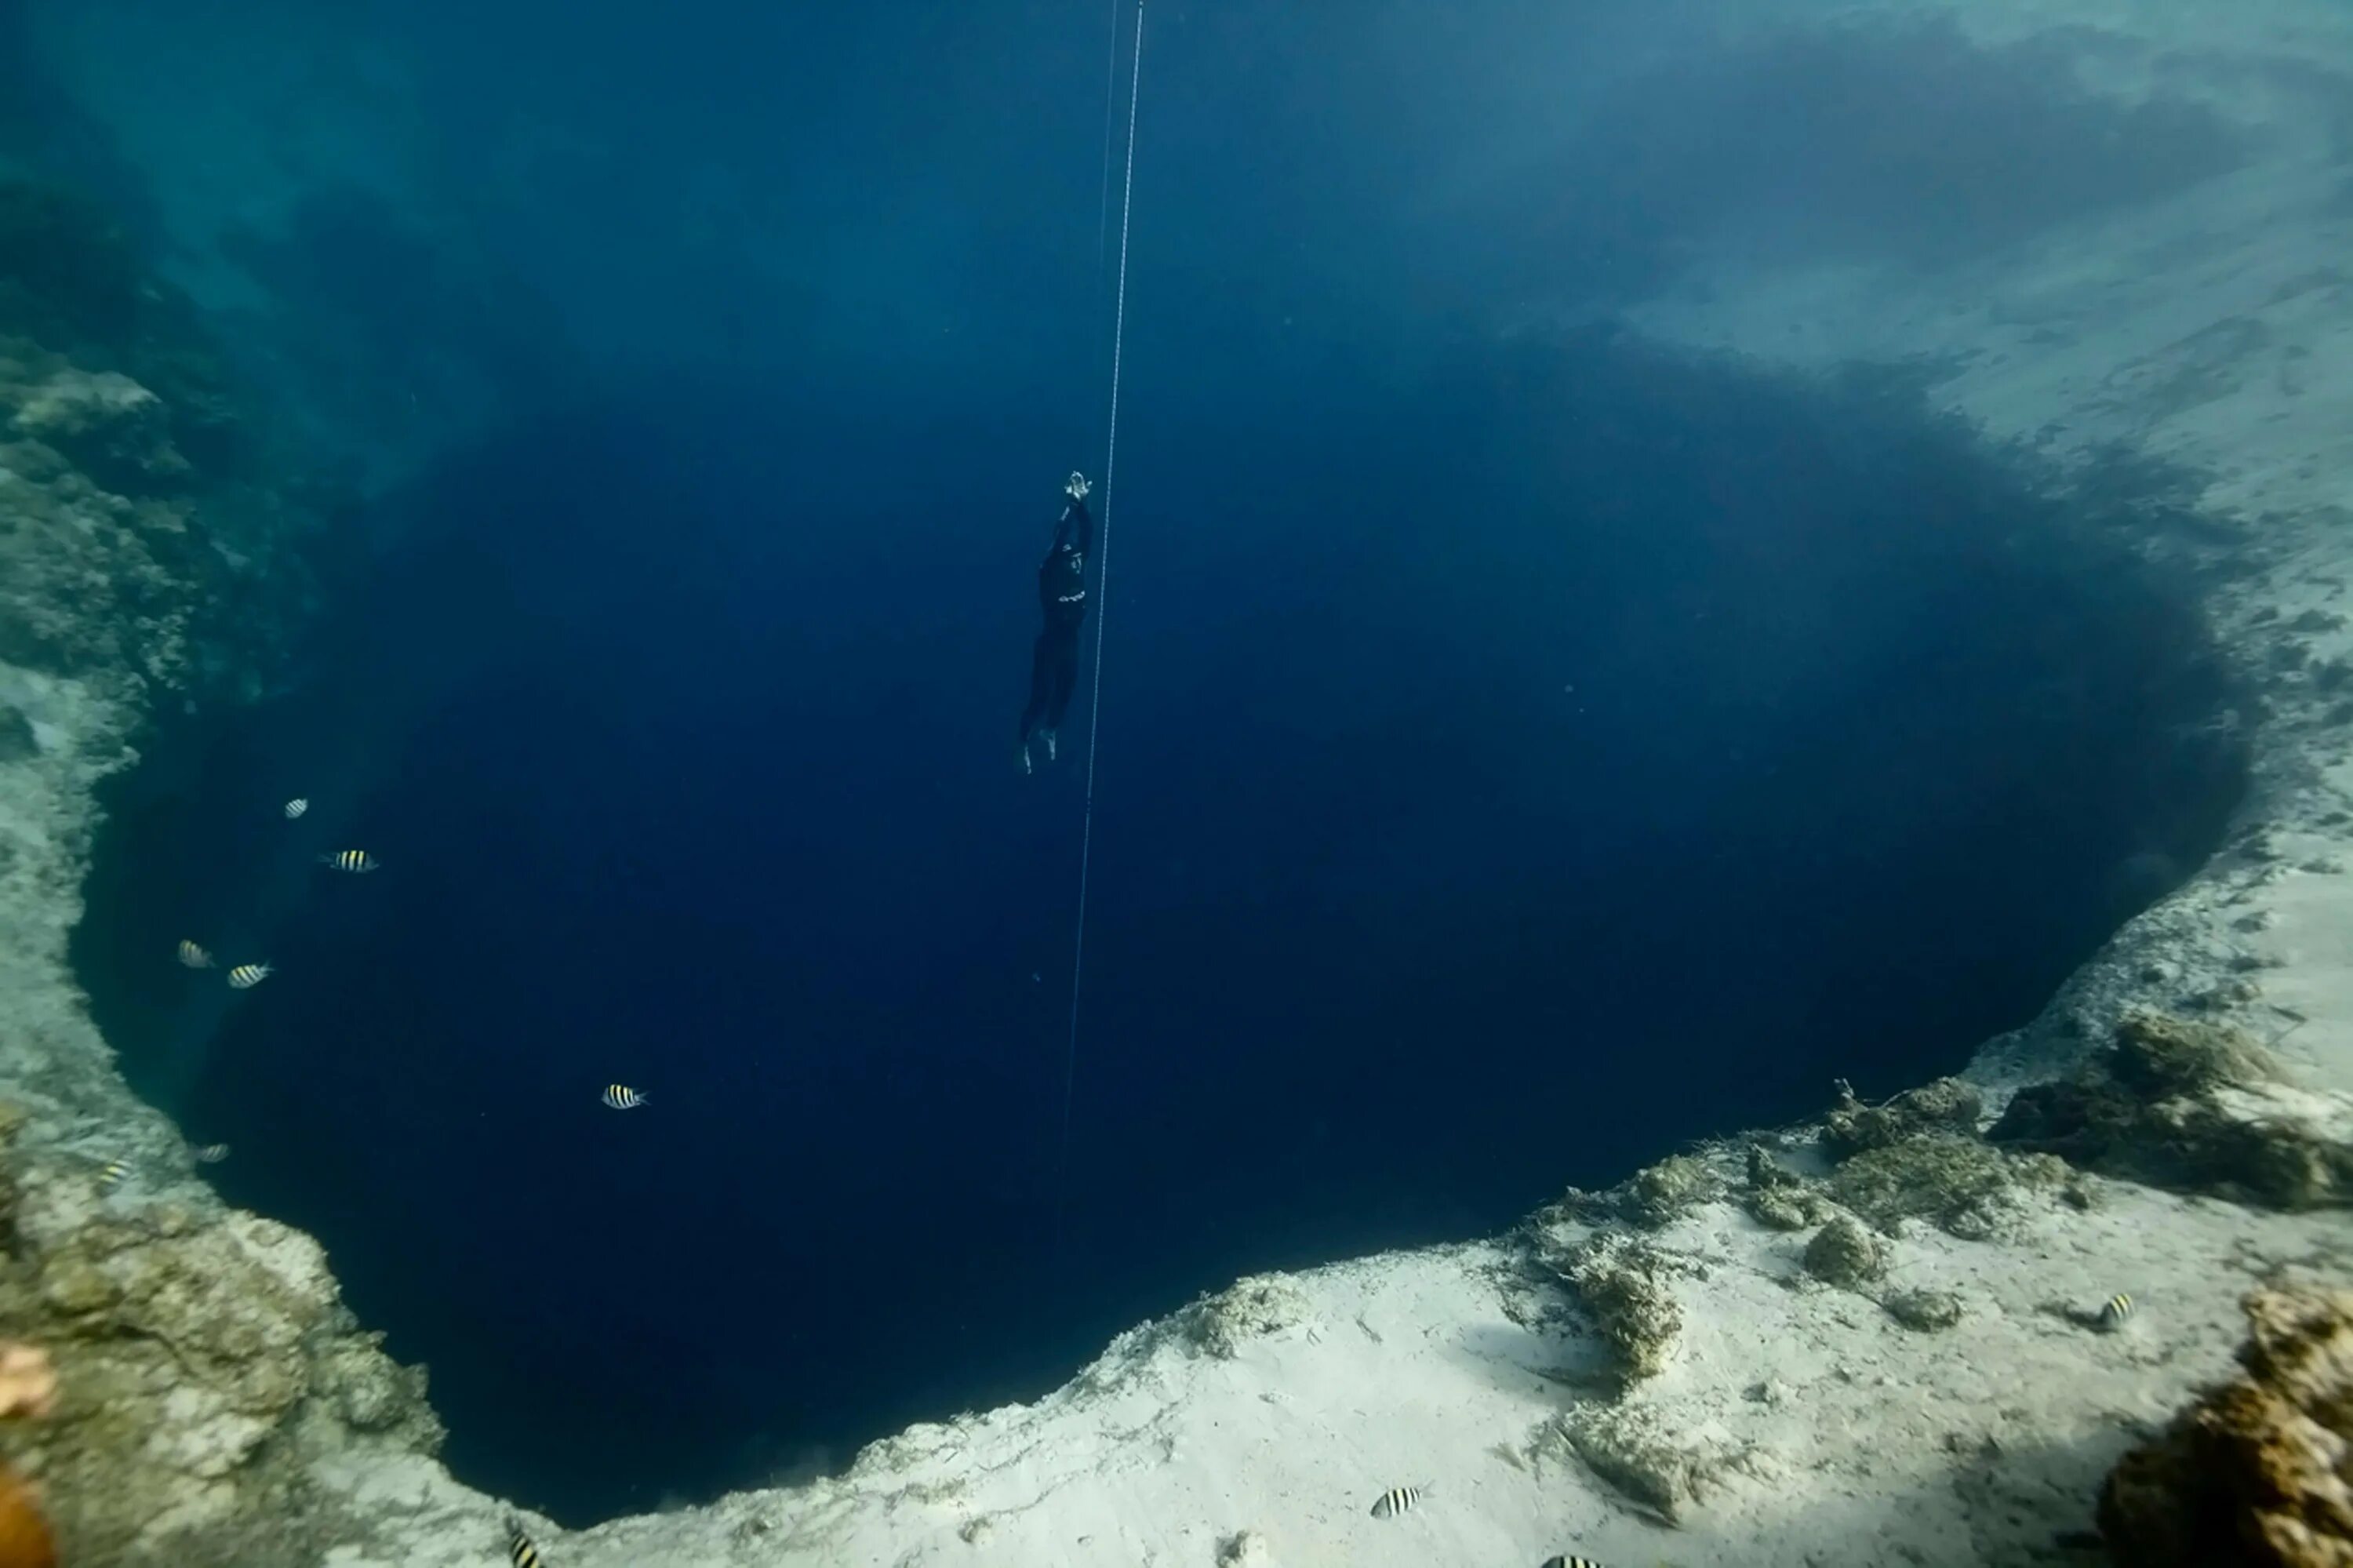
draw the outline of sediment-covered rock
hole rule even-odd
[[[2256,1290],[2244,1302],[2250,1330],[2238,1374],[2185,1411],[2161,1437],[2129,1453],[2111,1474],[2099,1500],[2100,1530],[2116,1563],[2135,1568],[2202,1568],[2226,1563],[2258,1568],[2343,1568],[2353,1563],[2353,1290],[2308,1287]]]
[[[2184,1191],[2210,1192],[2285,1209],[2315,1208],[2353,1199],[2353,1148],[2331,1139],[2304,1113],[2306,1107],[2284,1087],[2280,1066],[2260,1044],[2229,1025],[2134,1009],[2117,1022],[2110,1048],[2061,1080],[2021,1088],[1988,1137],[1996,1142],[2056,1155],[2084,1168]]]
[[[1949,1076],[1896,1096],[1882,1106],[1868,1106],[1858,1100],[1845,1084],[1841,1084],[1838,1102],[1824,1118],[1823,1142],[1831,1153],[1841,1157],[1889,1146],[1927,1131],[1974,1135],[1982,1108],[1982,1095],[1973,1085]]]

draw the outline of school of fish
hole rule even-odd
[[[350,875],[376,872],[383,863],[364,848],[347,848],[317,854],[316,862],[331,870]],[[227,969],[224,978],[231,991],[249,991],[276,972],[269,962],[245,961]],[[178,940],[174,954],[178,964],[194,971],[216,968],[213,952],[191,938]],[[631,1086],[615,1082],[605,1086],[598,1097],[605,1106],[617,1110],[638,1109],[648,1103],[646,1095]],[[122,1160],[109,1160],[100,1168],[96,1184],[101,1197],[121,1185],[131,1173],[131,1167]],[[192,1150],[197,1164],[215,1165],[227,1159],[231,1149],[227,1143],[215,1142]],[[517,1531],[513,1557],[520,1568],[533,1568],[540,1562],[535,1548]],[[303,817],[311,806],[309,797],[296,796],[286,800],[281,809],[284,819],[291,822]]]

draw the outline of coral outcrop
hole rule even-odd
[[[1675,1266],[1671,1257],[1645,1242],[1614,1233],[1594,1236],[1554,1266],[1573,1287],[1585,1310],[1614,1354],[1624,1382],[1631,1384],[1663,1372],[1683,1327],[1683,1316],[1670,1284]]]
[[[1247,1341],[1280,1331],[1305,1319],[1307,1303],[1294,1286],[1279,1274],[1242,1277],[1224,1291],[1206,1296],[1177,1315],[1176,1321],[1187,1345],[1218,1359],[1232,1359]]]
[[[146,276],[127,241],[80,203],[29,185],[0,181],[0,1338],[40,1345],[56,1376],[53,1393],[22,1356],[0,1360],[0,1390],[47,1416],[6,1431],[6,1458],[36,1487],[65,1561],[97,1564],[308,1568],[334,1546],[364,1546],[376,1528],[320,1476],[357,1457],[396,1461],[433,1454],[441,1437],[418,1370],[396,1367],[343,1307],[318,1245],[288,1227],[227,1208],[195,1180],[168,1123],[132,1100],[81,1007],[64,953],[93,826],[92,784],[124,761],[165,696],[196,702],[248,692],[269,680],[277,649],[309,608],[299,543],[311,527],[305,509],[260,480],[253,427],[226,391],[190,306]]]
[[[2111,1046],[2061,1080],[2022,1087],[1988,1136],[1994,1141],[2057,1156],[2084,1168],[2182,1191],[2207,1192],[2284,1209],[2315,1208],[2353,1199],[2353,1148],[2329,1139],[2307,1116],[2268,1051],[2230,1025],[2135,1009],[2116,1024]]]
[[[2224,1562],[2256,1568],[2343,1568],[2353,1562],[2353,1290],[2306,1287],[2258,1289],[2243,1302],[2250,1330],[2238,1374],[2198,1401],[2158,1438],[2127,1454],[2111,1474],[2099,1499],[2099,1528],[2116,1563],[2138,1568],[2207,1568]]]
[[[1823,1143],[1833,1154],[1841,1157],[1891,1146],[1930,1130],[1973,1136],[1982,1109],[1982,1097],[1976,1087],[1959,1079],[1947,1077],[1898,1095],[1880,1107],[1859,1102],[1844,1081],[1838,1086],[1838,1101],[1824,1118]]]
[[[156,1197],[135,1186],[103,1193],[90,1171],[19,1148],[25,1118],[0,1150],[0,1183],[16,1222],[0,1267],[0,1323],[47,1346],[62,1387],[50,1417],[19,1442],[23,1461],[42,1481],[73,1560],[132,1563],[204,1551],[206,1540],[252,1542],[283,1534],[306,1514],[309,1463],[363,1440],[417,1454],[435,1451],[442,1431],[425,1401],[423,1371],[395,1366],[343,1308],[322,1251],[310,1238],[271,1221],[222,1208],[198,1189]]]
[[[311,530],[308,512],[260,480],[259,446],[227,387],[190,304],[144,275],[128,241],[83,204],[35,185],[0,180],[0,660],[27,671],[130,685],[124,700],[142,704],[162,691],[250,688],[310,598],[300,542]]]
[[[1822,1228],[1809,1243],[1802,1258],[1807,1272],[1822,1282],[1853,1290],[1882,1277],[1887,1269],[1885,1247],[1866,1229],[1852,1218],[1840,1216]]]

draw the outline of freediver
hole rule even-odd
[[[1035,641],[1029,695],[1020,721],[1018,756],[1023,774],[1031,772],[1033,738],[1042,741],[1047,761],[1056,759],[1057,734],[1075,689],[1080,656],[1080,634],[1087,608],[1086,567],[1093,525],[1084,500],[1092,487],[1081,473],[1073,471],[1064,485],[1067,500],[1047,554],[1039,569],[1039,592],[1044,624]]]

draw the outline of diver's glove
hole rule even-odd
[[[1080,472],[1072,471],[1066,484],[1066,493],[1074,501],[1082,501],[1090,492],[1091,486],[1088,481]]]

